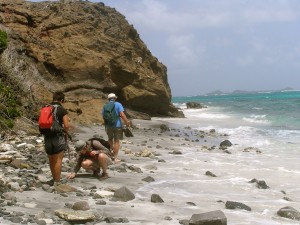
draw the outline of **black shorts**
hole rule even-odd
[[[57,154],[63,151],[67,150],[67,143],[64,136],[62,135],[53,135],[49,136],[45,136],[44,139],[45,150],[48,155],[52,155]]]

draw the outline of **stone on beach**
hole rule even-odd
[[[93,212],[82,211],[76,210],[77,211],[70,209],[57,209],[59,210],[55,210],[55,215],[56,215],[65,220],[70,221],[87,221],[94,220],[95,218],[95,216]]]
[[[162,198],[157,194],[152,194],[151,197],[151,202],[156,203],[163,203],[164,202]]]
[[[288,206],[287,206],[285,207],[284,207],[278,210],[277,215],[294,220],[300,221],[300,212],[292,207]]]
[[[87,201],[77,201],[79,202],[75,202],[72,207],[73,210],[80,210],[85,211],[90,209],[90,207]]]
[[[156,181],[155,180],[153,177],[149,176],[146,177],[142,179],[142,180],[149,183],[152,182]]]
[[[115,191],[114,196],[115,200],[119,201],[123,201],[125,202],[135,199],[135,195],[126,187],[124,186]]]
[[[208,176],[213,177],[217,177],[215,174],[210,171],[206,171],[205,175]]]
[[[93,198],[97,199],[100,198],[105,198],[112,197],[114,196],[114,192],[102,190],[101,191],[97,191],[94,193]]]
[[[249,211],[251,211],[251,208],[243,203],[231,201],[227,201],[225,205],[226,209],[241,209]]]
[[[232,145],[232,144],[229,140],[225,140],[220,143],[220,147],[223,148],[231,147]]]
[[[221,210],[216,210],[218,211],[214,211],[198,214],[193,214],[190,220],[189,221],[189,225],[227,225],[227,219],[225,215]]]

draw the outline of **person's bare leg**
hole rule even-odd
[[[84,169],[93,171],[93,175],[94,177],[98,177],[98,176],[100,172],[100,170],[99,166],[96,166],[94,162],[92,160],[88,159],[87,159],[83,161],[81,165],[82,168]]]
[[[107,158],[106,154],[102,153],[100,153],[98,157],[98,161],[101,168],[104,174],[107,174],[107,165],[108,167],[107,163],[108,157]]]
[[[57,154],[52,155],[48,155],[50,168],[54,182],[60,182],[61,176],[62,162],[64,154],[63,150],[62,152],[61,152]]]
[[[114,155],[113,150],[114,152],[114,145],[113,140],[108,140],[110,147],[109,151],[110,150]]]
[[[81,165],[82,168],[88,170],[95,170],[95,168],[93,166],[93,161],[89,159],[87,159],[83,161]]]
[[[108,160],[109,160],[107,155],[103,153],[100,153],[98,157],[98,161],[100,166],[103,171],[102,176],[101,174],[101,179],[105,179],[109,178],[109,176],[107,172]]]
[[[118,158],[118,154],[120,146],[120,141],[119,140],[115,140],[114,143],[114,156],[115,162],[119,162],[121,160],[119,159]]]

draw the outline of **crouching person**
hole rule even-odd
[[[76,177],[77,172],[79,171],[81,167],[87,170],[92,170],[93,172],[93,176],[98,177],[99,173],[100,173],[100,169],[102,169],[102,173],[100,177],[101,180],[109,178],[107,171],[107,169],[108,165],[112,164],[112,162],[110,156],[109,157],[110,152],[107,148],[102,145],[100,141],[91,139],[91,140],[86,141],[80,140],[75,143],[75,149],[78,154],[77,157],[77,163],[74,169],[74,172],[68,175],[67,177],[68,179],[72,179]]]

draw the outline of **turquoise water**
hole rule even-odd
[[[175,147],[184,154],[177,157],[168,156],[163,169],[164,173],[157,177],[157,181],[150,184],[142,190],[148,193],[152,191],[162,193],[166,196],[174,196],[170,199],[181,199],[185,202],[195,202],[196,206],[192,209],[179,205],[180,212],[190,213],[194,208],[196,212],[219,210],[224,212],[230,225],[292,225],[300,222],[278,217],[277,212],[282,207],[290,206],[299,211],[300,207],[300,113],[300,91],[289,91],[287,92],[249,93],[208,96],[190,96],[173,98],[173,104],[184,112],[185,118],[151,118],[156,120],[166,122],[172,127],[183,127],[186,136],[191,130],[206,131],[205,139],[200,138],[200,142],[194,141],[200,137],[196,134],[188,139],[182,138],[182,144]],[[220,200],[226,202],[227,200],[241,202],[251,207],[253,211],[249,212],[238,210],[226,210],[223,204],[215,203]],[[254,178],[265,181],[270,189],[259,189],[248,182]],[[232,143],[228,154],[218,148],[220,142],[227,139]],[[186,102],[198,102],[208,106],[207,108],[197,109],[187,109]],[[216,174],[216,178],[211,178],[204,175],[209,170]],[[216,141],[210,133],[212,128],[219,137]],[[214,145],[214,150],[206,150]],[[287,201],[284,197],[288,197],[292,201]]]
[[[210,132],[211,129],[215,129],[216,133],[220,135],[218,142],[213,142],[209,134],[206,138],[203,143],[182,141],[182,145],[176,147],[184,153],[179,157],[168,157],[164,170],[165,174],[172,174],[172,180],[168,177],[161,177],[159,182],[152,183],[146,191],[168,192],[168,195],[181,196],[185,202],[191,201],[197,203],[196,210],[205,211],[221,209],[228,219],[228,224],[233,225],[290,225],[299,224],[299,221],[294,221],[278,217],[277,212],[281,207],[290,206],[299,211],[300,205],[300,91],[249,93],[206,96],[173,97],[173,104],[182,110],[186,118],[155,118],[173,125],[195,130]],[[222,204],[215,204],[221,198],[224,202],[228,200],[242,202],[254,209],[250,212],[226,210]],[[265,181],[270,188],[266,190],[261,190],[247,182],[253,178]],[[218,149],[218,143],[227,138],[233,145],[228,149],[231,154],[226,154]],[[187,109],[186,102],[198,102],[208,106],[207,108],[197,109]],[[208,170],[217,174],[218,178],[212,179],[203,175]],[[216,145],[215,151],[207,151],[204,146],[211,146]],[[287,196],[292,201],[287,201],[282,198]],[[282,189],[287,195],[282,194]],[[244,149],[253,149],[248,151]]]
[[[232,114],[236,115],[238,117],[244,117],[256,119],[258,120],[263,118],[267,125],[275,129],[300,129],[300,91],[284,91],[280,92],[266,92],[233,94],[221,95],[196,96],[180,97],[174,97],[172,101],[177,106],[182,108],[186,102],[199,102],[211,107],[217,107],[220,112]]]
[[[212,128],[224,133],[229,134],[231,139],[237,144],[244,146],[250,145],[264,149],[272,154],[276,153],[285,158],[287,154],[294,154],[294,157],[299,157],[300,153],[300,91],[279,91],[277,92],[265,92],[218,95],[197,96],[177,97],[173,98],[173,104],[182,110],[186,118],[182,120],[176,120],[176,123],[186,125],[199,130],[208,130]],[[186,109],[186,102],[198,102],[207,106],[207,108],[199,109]]]

